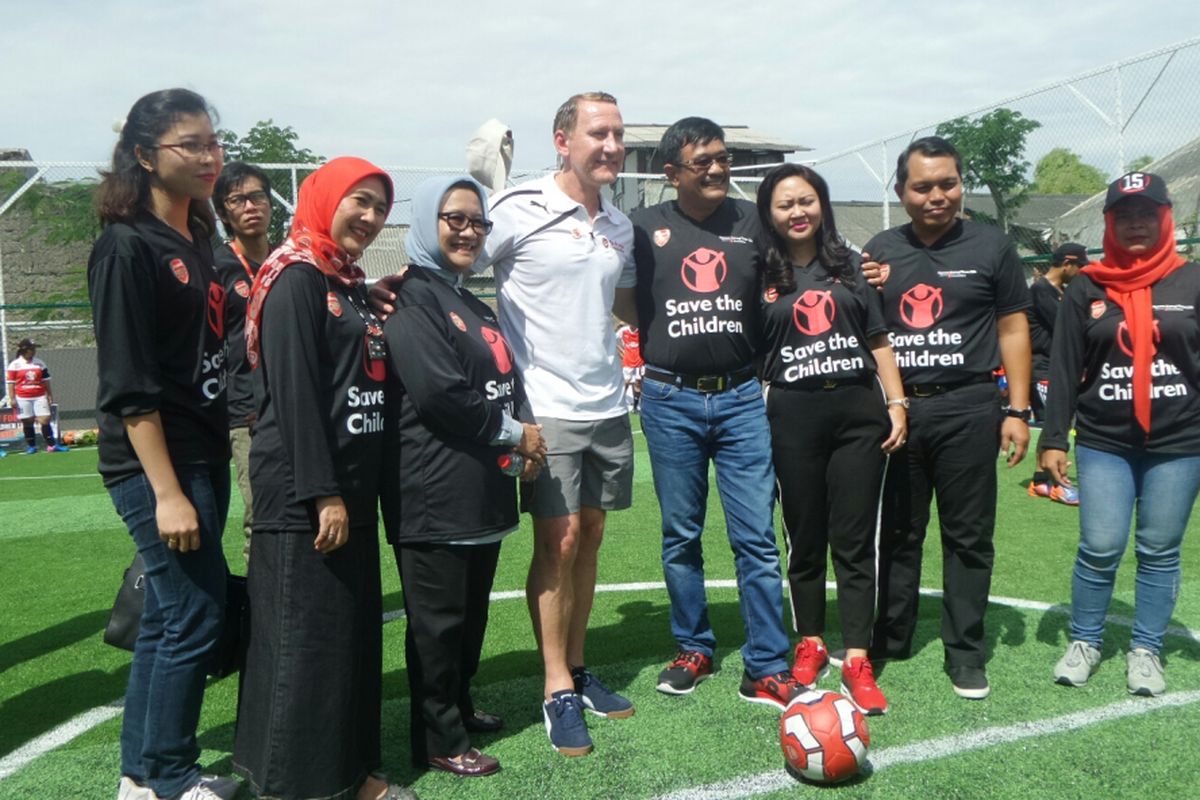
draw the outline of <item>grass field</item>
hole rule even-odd
[[[659,519],[643,440],[636,435],[638,451],[634,508],[610,516],[588,649],[590,666],[638,705],[630,720],[588,719],[597,750],[587,758],[567,759],[550,750],[540,719],[541,672],[521,591],[530,548],[528,523],[504,543],[485,652],[475,691],[478,705],[505,716],[506,731],[475,740],[505,765],[499,776],[473,781],[410,769],[402,617],[384,625],[384,768],[427,798],[605,798],[786,797],[824,792],[842,798],[1010,798],[1151,796],[1190,797],[1200,793],[1200,589],[1197,530],[1185,539],[1183,586],[1165,653],[1169,691],[1161,700],[1131,698],[1124,688],[1124,658],[1133,603],[1132,552],[1121,569],[1101,670],[1085,689],[1054,686],[1049,672],[1065,646],[1070,570],[1078,535],[1076,510],[1024,495],[1031,467],[1001,468],[996,568],[988,619],[992,697],[979,703],[957,699],[941,670],[938,597],[923,598],[914,659],[885,667],[879,677],[893,710],[870,721],[872,744],[869,773],[834,789],[799,784],[783,772],[777,713],[737,700],[742,634],[730,554],[714,489],[705,536],[712,619],[718,635],[717,675],[688,697],[668,697],[653,690],[657,673],[673,652],[659,558]],[[95,450],[0,459],[0,798],[112,798],[119,769],[119,706],[128,672],[129,654],[102,645],[100,634],[132,546],[95,472]],[[200,728],[203,765],[208,772],[229,773],[235,717],[236,678],[210,684]],[[240,568],[240,500],[235,490],[224,544],[230,563]],[[391,551],[384,548],[384,608],[401,608],[400,588]],[[940,551],[935,534],[927,540],[924,587],[940,588]],[[836,670],[821,685],[837,689]],[[831,643],[836,642],[837,618],[830,618]]]

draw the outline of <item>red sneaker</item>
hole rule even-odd
[[[807,688],[812,689],[818,680],[827,674],[830,662],[828,650],[824,644],[814,640],[804,638],[796,645],[794,663],[791,669],[791,673],[795,680]]]
[[[884,715],[888,709],[888,702],[876,683],[870,661],[862,656],[846,660],[842,668],[842,693],[849,697],[864,715],[871,716]]]
[[[764,676],[758,679],[751,678],[749,674],[744,672],[739,692],[739,696],[748,702],[771,705],[780,710],[784,710],[790,701],[805,690],[795,679],[790,672],[785,671],[777,674]]]

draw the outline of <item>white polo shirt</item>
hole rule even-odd
[[[501,331],[512,349],[535,416],[575,420],[595,420],[625,415],[622,373],[611,316],[615,288],[634,286],[632,225],[624,213],[604,201],[593,222],[583,206],[563,193],[551,174],[497,194],[491,202],[490,218],[495,223],[475,270],[494,266]]]

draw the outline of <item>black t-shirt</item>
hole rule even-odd
[[[674,200],[636,211],[630,217],[634,227],[634,254],[637,271],[637,305],[643,358],[648,366],[691,375],[725,374],[750,364],[759,347],[758,295],[761,233],[755,206],[747,201],[728,199],[706,219],[699,223],[683,214]]]
[[[375,526],[383,440],[385,359],[374,360],[369,357],[365,292],[326,278],[315,266],[298,262],[282,270],[268,294],[261,313],[259,367],[252,372],[259,405],[254,435],[251,440],[250,463],[255,530],[315,532],[317,525],[314,499],[324,496],[340,496],[347,507],[351,527]]]
[[[1047,380],[1049,376],[1049,364],[1055,320],[1063,292],[1043,277],[1034,281],[1030,288],[1030,306],[1026,311],[1029,324],[1032,354],[1033,379],[1038,380]]]
[[[244,330],[247,303],[254,277],[260,265],[247,257],[245,265],[228,243],[215,249],[216,268],[225,290],[226,303],[225,308],[226,339],[225,366],[227,378],[227,399],[231,428],[246,427],[255,410],[251,369],[246,356]]]
[[[904,383],[958,383],[992,371],[1001,365],[996,325],[997,317],[1024,310],[1030,303],[1021,263],[1009,237],[995,227],[958,220],[937,242],[927,248],[913,233],[911,223],[877,234],[864,248],[877,262],[890,264],[890,271],[883,285],[884,313]]]
[[[146,214],[131,224],[108,224],[92,249],[87,270],[98,356],[99,470],[107,486],[143,471],[125,431],[123,419],[159,411],[172,465],[215,465],[228,462],[229,454],[224,367],[224,292],[214,269],[211,243],[200,226],[193,226],[191,242],[156,217]]]
[[[387,390],[387,442],[381,506],[389,542],[459,541],[501,533],[518,525],[516,480],[500,471],[497,459],[512,447],[490,445],[500,432],[504,412],[517,419],[532,420],[511,351],[500,331],[495,312],[464,289],[456,289],[426,269],[412,265],[397,293],[396,310],[384,326],[391,358]]]
[[[852,253],[852,268],[857,278],[852,287],[831,279],[818,260],[803,268],[792,267],[797,289],[782,296],[772,287],[762,293],[761,310],[765,347],[764,378],[778,385],[793,385],[803,388],[818,386],[825,380],[859,380],[874,377],[876,363],[868,343],[870,337],[887,332],[880,293],[870,287],[861,275],[859,257]]]
[[[1191,261],[1156,283],[1151,289],[1156,351],[1152,361],[1151,430],[1148,437],[1134,418],[1132,387],[1132,349],[1123,311],[1095,282],[1082,273],[1068,285],[1056,320],[1046,419],[1039,447],[1066,450],[1071,419],[1074,415],[1077,444],[1109,452],[1135,449],[1174,454],[1200,454],[1200,320],[1196,317],[1200,302],[1200,265]]]

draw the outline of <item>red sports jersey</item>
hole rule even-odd
[[[622,326],[619,331],[621,339],[623,352],[622,361],[623,367],[633,368],[643,366],[644,362],[640,350],[640,338],[638,330],[629,326]]]
[[[15,384],[15,395],[19,398],[37,398],[47,395],[46,382],[51,378],[46,364],[38,357],[28,360],[21,355],[8,364],[6,380]]]

